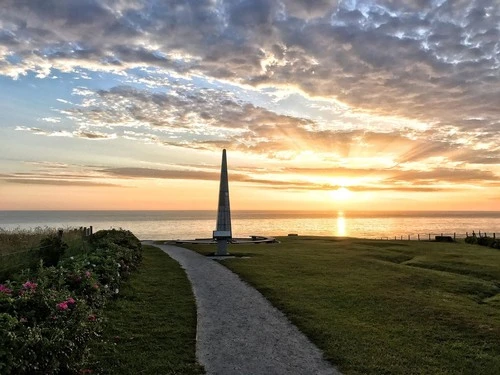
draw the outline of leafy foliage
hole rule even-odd
[[[466,243],[473,244],[494,248],[496,249],[500,249],[500,239],[496,239],[495,237],[481,236],[476,236],[474,233],[472,236],[468,236],[465,240]]]
[[[46,227],[38,227],[33,229],[23,229],[7,230],[0,228],[0,282],[12,278],[22,270],[26,268],[32,268],[36,269],[41,258],[45,258],[46,262],[54,265],[61,259],[79,254],[88,250],[89,246],[87,241],[88,237],[83,236],[81,229],[73,228],[65,228],[62,235],[62,241],[57,241],[58,230]]]
[[[96,233],[97,238],[91,251],[62,260],[60,258],[66,248],[65,244],[57,237],[53,236],[42,240],[41,246],[52,246],[52,251],[46,251],[36,271],[26,270],[19,277],[20,281],[8,281],[0,286],[0,374],[65,374],[78,373],[86,363],[88,342],[101,333],[103,320],[101,311],[106,302],[118,293],[121,281],[128,276],[131,270],[136,269],[142,257],[140,241],[128,231],[102,231]]]
[[[52,235],[45,238],[40,242],[39,255],[42,261],[44,266],[48,267],[52,266],[56,266],[63,255],[68,248],[67,244],[62,241],[62,236]]]

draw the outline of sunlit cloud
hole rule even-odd
[[[11,183],[29,185],[41,185],[64,186],[70,186],[93,187],[119,187],[120,185],[109,183],[102,182],[82,181],[61,180],[39,179],[32,179],[10,178],[6,178],[2,180]]]
[[[195,156],[199,161],[160,168],[145,157],[134,156],[94,167],[90,175],[79,180],[63,179],[61,184],[110,184],[154,179],[216,181],[218,170],[204,165],[204,157],[226,147],[238,161],[232,178],[238,183],[263,188],[295,191],[334,190],[347,185],[353,193],[394,191],[412,193],[452,192],[475,188],[488,189],[489,200],[500,176],[500,113],[498,99],[500,92],[499,4],[492,0],[451,1],[334,0],[184,1],[116,1],[108,2],[51,0],[42,2],[3,1],[0,19],[0,79],[12,86],[13,100],[5,100],[5,130],[21,144],[27,139],[26,149],[38,142],[41,148],[61,147],[61,141],[86,144],[89,159],[95,149],[129,147],[146,155],[150,149]],[[39,165],[30,165],[32,176],[19,177],[9,169],[4,178],[12,183],[46,184],[59,178]],[[6,159],[24,160],[11,150]],[[45,161],[43,151],[29,158]]]

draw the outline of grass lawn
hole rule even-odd
[[[325,356],[343,372],[349,374],[500,374],[500,251],[479,246],[456,243],[441,243],[409,241],[386,241],[316,237],[285,237],[280,244],[260,245],[234,245],[228,250],[232,253],[250,255],[250,258],[238,258],[223,260],[224,264],[262,292],[274,305],[280,309],[325,352]],[[207,245],[183,245],[203,253],[214,252],[214,247]]]
[[[151,246],[143,246],[143,262],[139,271],[133,273],[120,292],[119,298],[106,306],[105,314],[108,320],[104,334],[104,342],[95,344],[92,350],[92,361],[97,362],[97,373],[120,374],[204,374],[203,368],[196,363],[195,354],[196,320],[196,307],[190,284],[184,272],[178,264],[159,249]]]

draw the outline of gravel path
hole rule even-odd
[[[341,374],[323,359],[320,351],[293,325],[257,291],[244,282],[235,274],[217,262],[190,250],[170,245],[156,245],[178,262],[185,270],[192,285],[197,305],[197,356],[199,361],[205,368],[207,374],[228,375],[246,374],[250,375],[293,374]]]

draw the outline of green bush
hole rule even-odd
[[[483,237],[478,237],[474,234],[473,236],[470,236],[465,239],[465,242],[471,244],[477,244],[483,246],[492,247],[490,248],[500,249],[500,240],[493,237],[481,236]]]
[[[65,251],[64,244],[56,236],[48,238],[43,244],[54,251],[45,253],[37,270],[26,270],[19,278],[24,281],[9,281],[0,285],[0,374],[66,374],[77,373],[84,368],[87,357],[87,348],[89,340],[98,336],[102,327],[101,309],[109,299],[117,294],[122,280],[127,277],[130,271],[137,268],[142,257],[141,242],[129,231],[98,231],[92,242],[93,247],[89,252],[61,260],[61,256]]]
[[[51,235],[41,240],[39,250],[39,254],[40,258],[43,262],[44,266],[56,266],[63,255],[68,248],[68,245],[62,241],[62,238],[57,235]]]
[[[465,238],[465,242],[469,244],[477,244],[478,240],[478,239],[474,234],[473,236],[469,236]]]
[[[53,288],[52,279],[52,271],[41,270],[36,282],[28,281],[22,284],[9,284],[10,293],[1,293],[0,300],[2,313],[0,314],[8,324],[0,328],[0,347],[9,349],[0,352],[0,362],[6,368],[0,369],[1,374],[34,374],[75,373],[81,369],[87,354],[87,343],[96,333],[100,332],[100,325],[101,321],[85,301],[71,294],[66,290]]]

